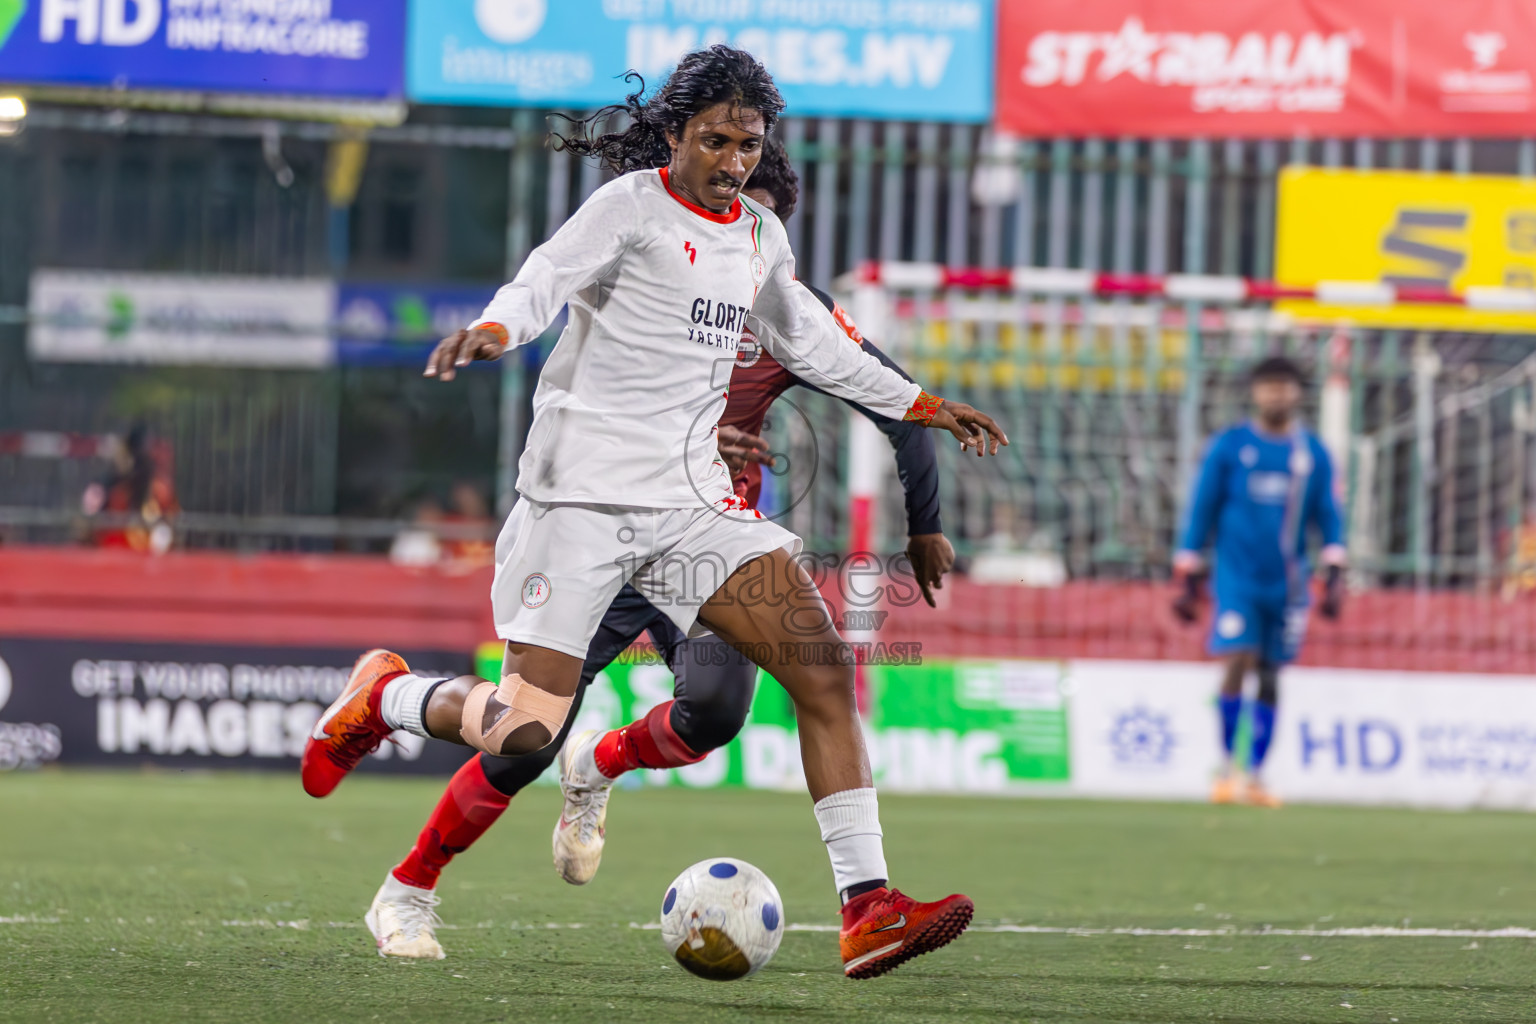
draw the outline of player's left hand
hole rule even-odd
[[[507,348],[495,332],[479,329],[469,330],[461,329],[451,336],[440,341],[430,356],[423,375],[427,377],[436,377],[446,382],[454,379],[457,368],[468,365],[472,361],[493,361],[500,358]]]
[[[948,430],[960,441],[962,452],[973,447],[978,458],[989,454],[996,455],[1000,445],[1006,446],[1010,443],[1005,433],[992,418],[965,403],[955,402],[945,399],[928,423],[930,427]]]
[[[942,589],[942,578],[954,566],[955,554],[952,545],[942,532],[910,536],[906,552],[913,566],[914,575],[926,602],[932,607],[937,607],[932,591]]]
[[[736,427],[722,424],[718,427],[717,448],[733,478],[742,473],[749,463],[758,463],[772,468],[776,461],[769,450],[769,442],[764,438]]]

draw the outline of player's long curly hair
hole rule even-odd
[[[747,182],[747,188],[767,191],[774,199],[776,216],[782,221],[787,221],[796,209],[799,197],[799,177],[791,164],[784,144],[774,135],[765,140],[760,161]]]
[[[687,121],[702,111],[720,103],[734,103],[744,110],[755,110],[762,116],[765,130],[771,132],[785,104],[767,69],[748,52],[719,44],[685,55],[672,73],[650,99],[642,102],[645,84],[638,72],[630,71],[624,80],[639,86],[623,103],[604,108],[583,120],[568,119],[577,127],[568,136],[555,133],[556,148],[582,156],[594,156],[615,174],[666,166],[672,157],[666,134],[681,138]],[[627,113],[631,122],[624,131],[599,134],[601,128],[613,114]]]

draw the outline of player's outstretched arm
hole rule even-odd
[[[512,282],[500,288],[478,320],[438,344],[428,361],[423,375],[447,382],[455,378],[456,369],[476,360],[495,360],[507,350],[533,341],[547,328],[561,308],[581,290],[598,281],[619,259],[633,241],[639,218],[631,183],[619,178],[597,190],[545,243],[532,250]]]
[[[995,454],[999,446],[1008,444],[1006,435],[990,417],[963,403],[948,402],[932,395],[876,359],[854,342],[808,289],[793,278],[793,258],[784,242],[784,256],[769,274],[752,313],[765,328],[755,331],[760,342],[787,370],[833,395],[860,403],[878,414],[895,417],[950,431],[966,448],[975,448],[978,455]]]

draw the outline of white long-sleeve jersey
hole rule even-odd
[[[501,325],[512,348],[535,340],[565,304],[569,306],[569,322],[545,365],[533,399],[534,417],[519,468],[518,491],[535,501],[596,503],[649,508],[686,508],[731,497],[729,474],[718,459],[715,432],[725,404],[745,317],[750,313],[772,328],[758,337],[782,365],[830,392],[897,419],[911,410],[922,391],[850,342],[828,312],[794,277],[794,259],[781,223],[749,200],[739,199],[728,214],[716,214],[687,202],[669,190],[665,171],[640,171],[622,176],[597,190],[550,240],[533,251],[513,282],[501,288],[474,326]]]

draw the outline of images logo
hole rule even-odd
[[[0,0],[0,47],[4,46],[27,8],[26,0]]]
[[[536,34],[543,26],[547,13],[547,0],[475,0],[475,19],[481,30],[493,41],[504,44],[515,44],[524,42]]]

